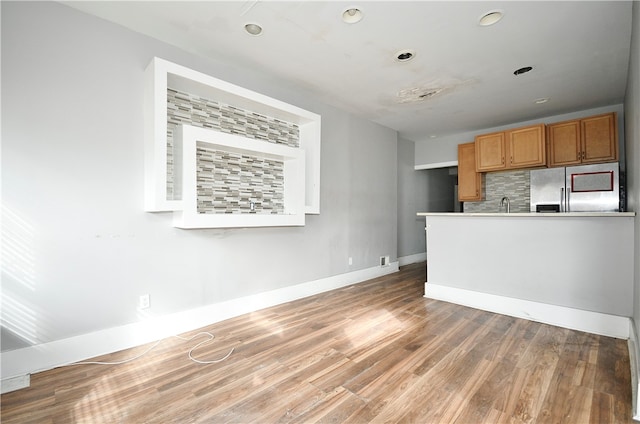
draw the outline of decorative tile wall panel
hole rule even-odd
[[[530,174],[529,170],[514,170],[516,171],[493,172],[489,172],[485,174],[485,200],[480,202],[464,202],[464,212],[488,213],[505,212],[500,207],[500,201],[505,196],[509,197],[510,203],[510,210],[512,213],[525,212],[529,212],[530,206]]]
[[[167,197],[171,199],[179,198],[174,188],[174,147],[173,134],[175,129],[178,125],[185,124],[231,134],[235,134],[258,140],[299,148],[299,129],[298,125],[280,120],[192,94],[184,92],[168,87],[167,92]]]
[[[196,151],[197,165],[197,213],[212,213],[216,214],[235,213],[271,214],[284,214],[284,162],[262,158],[215,149],[198,143]]]
[[[305,225],[305,150],[247,138],[243,136],[187,125],[179,125],[174,133],[176,146],[181,146],[177,156],[176,187],[182,187],[182,208],[173,212],[173,225],[179,228],[218,228]]]
[[[321,116],[311,112],[160,58],[154,57],[145,70],[144,145],[144,209],[148,212],[174,211],[174,225],[180,228],[214,228],[304,225],[304,214],[319,214],[320,200]],[[256,212],[255,205],[252,213],[198,213],[197,208],[196,140],[189,138],[196,135],[202,137],[216,149],[267,159],[284,160],[284,213],[271,214],[264,211],[278,210],[277,206],[268,209],[266,203],[261,213]],[[188,150],[184,149],[182,130],[187,127],[192,128],[187,133],[190,144]],[[272,205],[277,205],[276,197],[263,190],[263,198],[275,199]],[[229,190],[240,192],[240,185]],[[273,166],[265,170],[269,176]],[[268,177],[260,177],[263,184]],[[235,182],[236,176],[227,180]]]

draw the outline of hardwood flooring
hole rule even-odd
[[[1,396],[2,423],[285,423],[331,422],[372,423],[631,423],[631,391],[629,358],[626,341],[564,329],[423,298],[424,264],[404,266],[399,273],[248,314],[203,328],[216,336],[214,341],[194,351],[194,357],[205,360],[223,357],[232,347],[236,350],[222,363],[203,365],[188,360],[187,351],[196,344],[170,337],[140,359],[121,365],[74,365],[31,375],[31,387]],[[103,361],[116,361],[135,356],[149,346],[144,346],[95,359]]]

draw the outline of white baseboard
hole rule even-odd
[[[473,291],[430,283],[425,283],[425,297],[445,301],[501,314],[590,333],[625,339],[630,339],[630,318],[548,304]]]
[[[421,253],[400,257],[398,257],[398,260],[399,266],[403,266],[415,263],[427,261],[427,257],[426,252]]]
[[[630,327],[630,337],[628,343],[631,370],[632,390],[632,409],[633,419],[636,421],[640,421],[640,412],[638,409],[640,405],[640,347],[637,335],[637,328],[633,320],[631,320]]]
[[[29,386],[28,375],[86,359],[156,341],[173,335],[190,331],[243,314],[361,282],[396,272],[399,268],[398,261],[383,267],[378,266],[329,277],[296,285],[163,316],[151,317],[143,321],[42,344],[0,353],[2,386],[3,394],[5,386],[14,390]],[[25,386],[18,387],[20,382],[26,382]]]
[[[22,375],[10,378],[2,379],[0,387],[0,393],[2,394],[21,389],[22,388],[29,387],[30,383],[30,374],[25,374],[27,375]]]

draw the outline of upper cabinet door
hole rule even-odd
[[[546,166],[545,141],[545,127],[543,123],[538,125],[530,126],[513,130],[507,132],[509,143],[509,161],[508,168],[516,169],[543,166]]]
[[[481,172],[505,169],[506,167],[506,154],[505,133],[503,132],[480,135],[475,137],[476,165],[476,171]]]
[[[591,163],[613,161],[618,160],[618,145],[616,113],[610,113],[587,118],[581,120],[582,142],[582,163]]]
[[[563,122],[549,125],[547,126],[548,144],[547,154],[549,167],[566,166],[580,164],[582,149],[581,145],[580,124],[578,119],[573,121]]]
[[[477,201],[482,200],[482,174],[476,172],[475,143],[458,144],[458,200],[462,202]]]

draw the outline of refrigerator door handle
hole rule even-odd
[[[570,191],[568,188],[565,190],[566,196],[566,202],[565,200],[566,206],[566,212],[570,212],[571,211],[570,204]]]
[[[560,191],[560,212],[564,212],[565,210],[564,199],[565,201],[564,188],[561,188]]]

